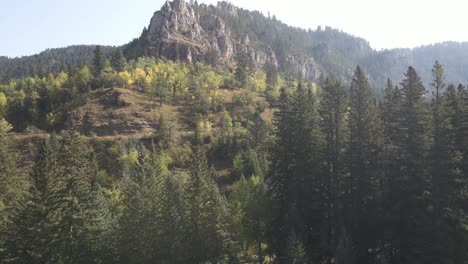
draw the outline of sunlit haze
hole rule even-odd
[[[446,41],[468,41],[468,32],[465,28],[466,22],[466,10],[464,2],[459,0],[447,0],[443,2],[415,0],[394,0],[390,1],[374,0],[336,0],[316,1],[294,0],[285,1],[249,0],[231,0],[233,4],[249,10],[259,10],[266,15],[270,14],[290,25],[308,29],[316,29],[318,25],[329,26],[368,40],[373,49],[394,48],[408,48]],[[45,49],[80,44],[122,45],[139,36],[143,27],[148,25],[153,13],[163,5],[164,1],[160,0],[84,0],[78,1],[46,0],[40,1],[28,0],[2,1],[2,14],[0,18],[0,34],[3,38],[0,42],[0,56],[12,57],[35,54]],[[217,4],[215,0],[198,1],[210,4]]]

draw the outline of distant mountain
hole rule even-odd
[[[424,84],[428,85],[432,78],[431,72],[432,66],[436,60],[443,65],[445,69],[446,81],[456,83],[454,84],[462,83],[466,84],[468,80],[468,42],[446,42],[410,49],[398,49],[386,50],[378,52],[374,52],[366,58],[357,62],[362,65],[373,79],[380,84],[388,77],[396,82],[402,78],[402,74],[409,65],[413,66],[420,74]]]
[[[424,84],[428,85],[431,79],[431,66],[437,60],[445,67],[447,82],[464,83],[468,80],[468,43],[449,42],[409,49],[397,49],[378,51],[373,50],[367,41],[329,27],[306,30],[286,25],[272,16],[266,16],[259,12],[246,10],[225,2],[219,2],[217,6],[200,4],[190,4],[182,0],[175,0],[171,2],[166,2],[159,11],[155,12],[148,27],[144,29],[140,37],[123,46],[126,57],[132,59],[142,56],[154,56],[166,60],[177,60],[189,62],[202,61],[214,53],[218,54],[220,63],[231,65],[236,55],[241,52],[247,54],[259,68],[267,64],[276,65],[284,75],[296,77],[301,76],[312,81],[318,81],[321,77],[331,74],[348,81],[356,65],[361,65],[375,86],[381,88],[389,77],[396,83],[401,80],[406,69],[410,65],[415,67],[422,77]],[[0,57],[0,80],[27,76],[31,72],[65,70],[69,65],[74,66],[91,61],[93,46],[73,46],[68,48],[47,50],[37,55],[12,59]],[[104,52],[108,55],[114,48],[106,47]]]

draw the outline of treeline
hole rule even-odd
[[[63,48],[48,49],[38,54],[14,58],[0,57],[0,82],[7,82],[11,80],[34,76],[45,77],[50,73],[56,74],[62,72],[69,72],[76,67],[77,67],[89,64],[93,57],[94,45],[76,45]],[[116,48],[108,46],[103,46],[102,48],[107,57],[111,55],[111,54]]]

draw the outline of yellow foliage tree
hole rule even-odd
[[[53,82],[53,86],[57,88],[62,88],[64,84],[68,81],[68,74],[62,71],[55,77]]]
[[[0,92],[0,118],[5,115],[5,114],[7,107],[7,98],[3,92]]]
[[[119,72],[119,74],[118,74],[120,79],[124,85],[128,86],[132,84],[133,84],[133,80],[131,74],[127,71],[122,71],[124,72]]]
[[[248,79],[248,88],[253,91],[260,92],[265,92],[267,86],[266,83],[266,75],[264,71],[262,70],[256,70],[253,76],[249,76]]]
[[[1,137],[7,134],[7,133],[13,129],[13,128],[4,118],[0,118],[0,137]]]
[[[87,66],[84,66],[76,72],[73,77],[73,80],[76,86],[82,91],[84,91],[88,89],[89,87],[89,85],[93,77],[91,71]]]
[[[147,75],[145,71],[141,68],[136,68],[133,73],[133,78],[135,82],[140,88],[144,88],[146,77]]]

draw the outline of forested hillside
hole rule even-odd
[[[0,58],[6,74],[0,86],[0,263],[120,263],[124,264],[247,263],[312,264],[321,263],[380,264],[467,263],[468,257],[468,88],[458,80],[464,70],[449,71],[456,63],[450,65],[429,59],[449,49],[462,55],[463,44],[448,43],[412,50],[372,51],[366,42],[332,29],[309,31],[291,28],[272,17],[240,9],[225,2],[215,7],[176,1],[165,4],[140,37],[124,47],[81,46],[49,51],[39,55],[16,59]],[[321,75],[316,79],[298,73],[305,64],[317,66]],[[9,73],[15,66],[33,68],[25,72]],[[376,89],[375,81],[384,78],[382,89]],[[180,25],[191,25],[197,34]],[[445,60],[455,61],[455,57],[444,55]]]

